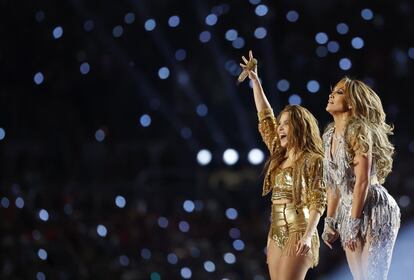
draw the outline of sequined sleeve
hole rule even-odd
[[[310,210],[317,210],[321,215],[324,213],[327,201],[326,189],[325,185],[323,181],[323,161],[322,156],[316,156],[310,160],[308,167],[307,178],[307,185],[308,189],[306,193],[307,193],[307,203]]]
[[[274,116],[273,111],[270,107],[259,112],[258,113],[258,117],[259,121],[258,128],[264,142],[268,148],[271,154],[272,153],[277,149],[277,148],[279,144],[277,132],[277,121],[275,117]]]

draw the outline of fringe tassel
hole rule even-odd
[[[289,234],[288,240],[286,242],[282,252],[282,256],[296,256],[296,247],[299,241],[302,237],[304,233],[305,232],[301,232],[297,231],[298,232],[293,232]],[[319,247],[320,247],[318,234],[317,233],[312,236],[311,247],[309,251],[306,255],[306,256],[310,256],[312,259],[312,264],[311,266],[312,268],[317,266],[319,261]]]

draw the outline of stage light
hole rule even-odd
[[[98,129],[95,133],[95,138],[98,142],[102,142],[105,138],[106,136],[104,130],[100,129]]]
[[[122,36],[123,32],[123,27],[119,25],[118,25],[114,27],[112,33],[113,37],[118,38]]]
[[[288,101],[290,105],[300,105],[302,102],[302,100],[300,96],[296,94],[292,94],[289,98]]]
[[[197,114],[201,117],[203,117],[207,115],[208,113],[208,109],[206,105],[204,104],[199,104],[196,109]]]
[[[334,41],[330,41],[327,45],[328,51],[332,53],[336,53],[338,52],[340,47],[338,42]]]
[[[176,15],[172,16],[171,16],[168,21],[168,25],[172,28],[174,28],[178,26],[179,26],[180,22],[180,17]]]
[[[215,270],[215,264],[211,261],[205,261],[204,264],[204,269],[208,272],[214,272]]]
[[[0,141],[4,139],[6,135],[6,134],[5,130],[2,128],[0,128]]]
[[[17,197],[15,201],[15,204],[17,208],[21,209],[23,208],[25,203],[24,202],[23,198],[19,197]]]
[[[39,85],[43,83],[44,79],[44,77],[42,73],[41,72],[37,72],[34,76],[34,80],[35,84]]]
[[[175,57],[177,61],[182,61],[186,59],[187,55],[186,50],[182,49],[178,49],[175,53]]]
[[[8,208],[10,204],[9,199],[6,197],[4,197],[0,200],[2,201],[0,202],[3,208]]]
[[[412,47],[408,49],[408,56],[412,59],[414,60],[414,47]]]
[[[192,134],[192,130],[191,129],[187,127],[182,127],[180,133],[182,138],[183,137],[184,139],[188,139],[191,138]]]
[[[37,253],[38,257],[42,260],[46,260],[48,255],[46,250],[42,248],[40,248]]]
[[[146,31],[151,31],[155,29],[156,27],[156,21],[153,19],[149,19],[145,22],[144,27]]]
[[[255,12],[257,16],[265,16],[268,12],[268,7],[266,5],[262,4],[261,4],[256,7]]]
[[[307,90],[311,93],[315,93],[319,91],[320,87],[319,83],[315,80],[310,80],[307,84]]]
[[[91,32],[94,28],[94,24],[93,20],[88,20],[86,21],[85,21],[83,26],[85,31],[87,32]]]
[[[237,219],[238,215],[238,213],[236,209],[234,208],[229,208],[227,209],[226,209],[225,213],[226,217],[230,220],[234,220]]]
[[[80,66],[80,70],[81,74],[85,75],[89,73],[90,69],[90,65],[86,62],[82,63]]]
[[[174,265],[178,263],[178,259],[177,255],[173,253],[169,253],[167,257],[168,264],[169,263]]]
[[[229,236],[234,239],[236,239],[240,238],[240,236],[241,234],[239,229],[237,228],[231,228],[229,231]]]
[[[316,53],[318,57],[326,57],[328,54],[328,49],[324,46],[318,46],[316,50]]]
[[[208,31],[205,31],[201,32],[199,36],[199,40],[203,43],[206,43],[210,41],[211,37],[211,33]]]
[[[73,209],[71,204],[68,203],[64,205],[64,211],[68,216],[72,214],[73,213]]]
[[[252,5],[256,5],[260,3],[262,1],[260,0],[249,0],[249,1]]]
[[[107,228],[103,225],[101,224],[97,226],[97,234],[101,237],[105,237],[107,234]]]
[[[187,267],[183,267],[182,269],[181,267],[180,273],[183,279],[190,279],[192,275],[192,273],[191,269]]]
[[[206,165],[210,163],[212,158],[212,155],[210,151],[205,149],[203,149],[199,151],[197,155],[197,160],[200,165]]]
[[[140,123],[142,127],[146,127],[150,126],[152,121],[150,116],[147,114],[143,114],[140,118]]]
[[[234,249],[238,251],[243,251],[245,247],[245,243],[241,240],[239,239],[237,239],[233,241],[233,245],[232,243]]]
[[[180,221],[179,224],[179,229],[180,231],[185,233],[189,231],[190,230],[190,226],[188,222],[184,221]]]
[[[348,25],[345,23],[339,23],[338,25],[337,23],[336,29],[339,34],[344,35],[348,33],[349,29]]]
[[[127,13],[124,17],[124,22],[127,24],[131,24],[135,22],[135,14],[131,12]]]
[[[159,227],[164,228],[164,229],[168,227],[169,223],[168,219],[165,217],[159,217],[158,219],[158,223]]]
[[[236,150],[232,149],[226,149],[223,154],[223,158],[224,162],[228,165],[233,165],[238,161],[239,157],[238,152]]]
[[[410,204],[410,197],[406,195],[404,195],[400,197],[399,200],[399,205],[404,208],[409,206]]]
[[[248,154],[248,160],[251,164],[256,165],[261,164],[264,159],[264,155],[262,151],[259,149],[255,148],[251,150],[250,150]]]
[[[149,260],[150,259],[152,255],[151,251],[147,248],[143,248],[141,251],[141,257],[146,260]]]
[[[372,10],[367,8],[365,10],[364,8],[361,12],[361,17],[365,20],[367,21],[372,20],[374,15],[373,14]]]
[[[158,75],[160,79],[164,80],[168,78],[170,74],[170,72],[168,68],[166,67],[161,67],[158,72]]]
[[[241,37],[239,37],[232,42],[232,46],[237,49],[239,49],[243,48],[245,44],[245,40]]]
[[[262,39],[266,37],[267,33],[267,32],[266,28],[262,27],[257,27],[259,28],[256,28],[254,32],[254,36],[258,39]]]
[[[37,272],[36,276],[36,280],[46,280],[46,277],[44,273],[42,272]]]
[[[156,272],[152,272],[151,275],[151,279],[149,280],[161,280],[161,278],[160,274]]]
[[[326,43],[327,41],[328,43],[328,36],[327,34],[323,32],[320,32],[315,35],[315,40],[317,43],[322,45]]]
[[[289,11],[286,15],[286,19],[290,22],[295,22],[299,19],[299,15],[298,12],[294,11],[296,10],[293,10]]]
[[[185,200],[183,204],[183,209],[188,213],[190,213],[194,211],[195,207],[195,205],[193,201],[189,200]]]
[[[40,10],[36,12],[35,17],[36,21],[40,23],[41,22],[44,20],[45,16],[45,15],[44,11]]]
[[[234,254],[229,252],[230,253],[225,253],[223,257],[224,261],[228,264],[234,264],[236,262],[236,258]]]
[[[288,91],[290,87],[290,85],[289,81],[285,79],[282,79],[277,82],[277,88],[279,91],[284,92]]]
[[[200,257],[200,251],[197,247],[193,246],[191,246],[190,251],[190,253],[193,258],[197,258]]]
[[[234,29],[230,29],[226,31],[225,36],[226,40],[231,41],[233,41],[237,39],[238,37],[238,32]]]
[[[53,37],[56,39],[58,39],[62,37],[63,35],[63,28],[60,26],[58,26],[54,28],[52,34],[53,32]]]
[[[359,49],[363,48],[364,44],[364,43],[363,39],[359,37],[356,37],[352,39],[351,43],[353,48],[358,49]]]
[[[345,70],[345,71],[350,69],[352,66],[352,61],[351,63],[350,59],[346,58],[342,58],[341,60],[340,58],[339,65],[340,69]]]
[[[43,209],[41,209],[38,214],[39,218],[43,221],[48,221],[49,217],[49,214],[47,210]]]
[[[33,230],[32,232],[32,236],[34,240],[39,241],[42,237],[41,233],[37,230]]]
[[[210,14],[206,17],[205,22],[206,24],[210,26],[212,26],[216,24],[218,19],[217,15],[213,14]]]
[[[123,266],[128,266],[130,262],[128,257],[125,255],[121,255],[119,258],[119,263]]]
[[[116,206],[120,208],[124,208],[126,205],[126,201],[124,197],[120,195],[118,195],[117,197],[116,195],[115,202]]]

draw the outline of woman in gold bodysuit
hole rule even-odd
[[[319,239],[316,227],[325,208],[326,200],[326,191],[324,187],[322,178],[323,164],[323,147],[317,122],[313,115],[306,109],[300,106],[287,105],[276,119],[262,88],[257,73],[257,67],[250,71],[246,66],[249,61],[242,57],[245,64],[240,64],[247,72],[253,83],[253,90],[256,108],[258,112],[259,124],[259,131],[270,152],[270,156],[265,167],[266,174],[263,185],[263,196],[272,193],[271,202],[272,200],[271,222],[267,245],[267,261],[270,276],[272,280],[288,280],[304,279],[308,269],[317,265],[319,257]],[[251,50],[248,59],[254,59]]]

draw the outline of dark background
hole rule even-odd
[[[395,125],[395,134],[391,139],[396,147],[394,168],[385,185],[402,208],[402,224],[389,279],[410,279],[413,272],[414,243],[412,233],[414,176],[413,171],[414,135],[413,131],[414,3],[410,1],[316,1],[204,0],[167,1],[157,0],[89,1],[74,0],[54,1],[20,1],[0,0],[0,243],[0,279],[268,279],[265,254],[266,239],[269,222],[270,199],[261,197],[263,162],[252,164],[247,160],[250,150],[256,147],[268,155],[257,131],[257,118],[249,81],[236,86],[240,57],[252,49],[259,62],[259,73],[266,93],[276,112],[296,99],[289,99],[294,94],[300,96],[302,105],[311,110],[319,121],[321,130],[332,120],[325,110],[330,89],[344,75],[363,80],[373,87],[382,99],[388,122]],[[307,279],[351,279],[343,252],[338,243],[333,251],[321,244],[319,267],[309,271]],[[223,152],[229,148],[235,149],[240,158],[233,166],[223,162]],[[212,160],[206,165],[199,165],[197,157],[203,148],[211,152]],[[226,40],[226,32],[230,29],[238,30],[237,43]],[[349,70],[340,69],[340,60],[347,57],[353,64]],[[266,28],[267,35],[260,40],[254,36],[257,27]],[[361,37],[365,45],[357,50],[351,43],[354,37]],[[312,94],[307,87],[309,81],[317,81],[319,89]],[[321,31],[327,34],[329,41],[318,43],[316,38]],[[172,15],[180,17],[178,27],[168,26]],[[337,29],[341,22],[348,26],[347,34],[341,34]],[[290,82],[287,90],[283,89],[281,79]],[[168,68],[169,76],[161,80],[164,68]],[[157,24],[153,30],[146,30],[151,24],[152,18]],[[292,16],[296,11],[299,16],[295,22]]]

